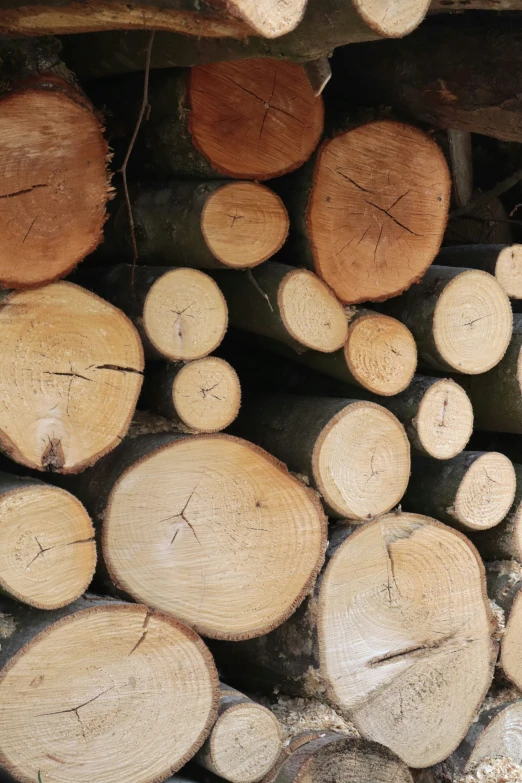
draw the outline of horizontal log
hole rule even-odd
[[[497,527],[475,534],[472,538],[480,553],[487,560],[515,560],[522,564],[522,465],[515,462],[514,466],[516,477],[516,491],[512,505],[504,520]]]
[[[516,244],[510,245],[484,244],[482,245],[464,245],[442,248],[435,261],[437,265],[478,269],[485,271],[494,276],[509,298],[522,299],[522,245]]]
[[[499,664],[508,680],[520,689],[522,685],[522,653],[520,647],[520,640],[522,632],[522,566],[516,561],[499,561],[487,564],[488,585],[488,592],[492,600],[500,606],[504,613],[505,621],[505,628],[501,641]],[[522,747],[518,749],[519,760],[522,756]],[[518,720],[522,719],[520,714]]]

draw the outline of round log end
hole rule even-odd
[[[439,250],[446,224],[450,195],[450,178],[448,168],[441,150],[426,134],[407,125],[383,119],[361,126],[324,143],[318,155],[307,216],[308,233],[311,241],[316,271],[333,289],[342,302],[352,304],[368,301],[381,301],[399,294],[421,278]]]
[[[133,325],[121,311],[80,286],[61,281],[37,289],[9,292],[0,303],[0,327],[3,343],[3,361],[0,366],[0,385],[3,401],[0,413],[0,443],[10,458],[35,470],[77,474],[114,448],[126,433],[136,406],[142,383],[143,351],[139,337]]]
[[[479,270],[465,270],[449,281],[438,299],[433,316],[433,335],[436,347],[443,360],[456,371],[466,374],[482,374],[498,364],[504,355],[511,339],[513,324],[513,317],[510,303],[506,295],[493,276]]]
[[[391,317],[376,313],[360,316],[349,329],[348,338],[344,351],[347,365],[351,373],[360,385],[376,394],[384,396],[393,396],[405,390],[412,380],[417,366],[417,350],[415,341],[409,329],[399,321]]]
[[[473,747],[463,772],[469,773],[487,759],[509,759],[513,764],[522,765],[522,699],[518,699],[508,704],[497,713],[481,732]],[[484,779],[488,783],[489,778],[481,776],[480,779]],[[503,780],[501,775],[494,780]],[[506,777],[505,781],[510,781],[511,777]],[[502,772],[501,766],[498,772]]]
[[[393,414],[375,403],[359,401],[348,404],[328,422],[316,442],[312,457],[313,472],[317,486],[325,501],[339,516],[355,520],[363,521],[388,511],[399,503],[405,492],[410,474],[410,445],[403,427]]]
[[[91,107],[65,83],[53,77],[51,90],[37,85],[13,92],[1,99],[0,134],[0,152],[3,163],[2,184],[0,196],[0,283],[3,288],[24,288],[40,285],[66,275],[80,261],[95,249],[101,240],[109,189],[107,169],[107,146],[99,123]]]
[[[469,398],[464,389],[452,380],[441,379],[429,387],[420,402],[415,422],[416,430],[420,445],[429,457],[441,460],[451,459],[461,453],[470,439],[473,429],[473,409]]]
[[[158,614],[138,605],[114,603],[78,611],[54,623],[24,646],[3,669],[0,676],[1,715],[0,720],[0,756],[3,766],[19,781],[43,779],[63,783],[83,779],[106,783],[123,778],[130,783],[154,783],[180,768],[198,749],[206,737],[215,719],[218,697],[217,673],[210,653],[198,637],[175,620]],[[170,728],[165,729],[165,715]]]
[[[27,481],[27,485],[4,492],[0,495],[0,589],[16,599],[37,608],[49,610],[60,608],[75,601],[88,587],[93,576],[96,563],[96,548],[91,520],[80,501],[64,490],[37,482]]]
[[[336,351],[344,345],[348,332],[347,321],[343,308],[331,291],[314,273],[304,269],[297,269],[290,272],[284,277],[278,290],[278,305],[282,320],[290,336],[303,346],[322,352],[329,353]]]
[[[496,261],[495,276],[499,284],[506,293],[508,297],[515,299],[522,299],[522,245],[518,244],[513,244],[506,247],[501,250]]]
[[[254,267],[267,260],[280,250],[288,235],[289,225],[288,213],[281,199],[270,189],[258,183],[250,182],[239,182],[225,185],[212,193],[207,200],[203,209],[201,220],[201,228],[207,245],[215,257],[226,266],[237,269]]]
[[[282,36],[293,31],[302,19],[308,0],[293,0],[289,2],[282,3],[278,0],[233,0],[226,4],[231,13],[239,17],[259,36],[270,39]]]
[[[268,58],[216,63],[194,67],[191,71],[189,87],[190,112],[188,120],[193,142],[201,154],[222,174],[235,178],[265,180],[293,171],[309,159],[318,143],[323,130],[324,112],[322,97],[315,97],[303,66],[292,63]]]
[[[486,452],[473,461],[463,478],[458,488],[453,508],[447,510],[451,516],[466,529],[475,530],[483,530],[493,527],[502,521],[509,511],[514,499],[516,487],[516,475],[512,462],[503,454],[496,452]]]
[[[228,325],[228,314],[226,302],[217,284],[206,274],[200,270],[185,268],[177,268],[162,275],[151,287],[146,297],[143,312],[143,327],[153,347],[158,353],[172,361],[189,361],[202,358],[216,349],[222,341]]]
[[[518,688],[522,688],[522,592],[519,591],[513,602],[506,625],[506,629],[501,644],[500,664],[505,675]]]
[[[406,4],[396,0],[354,0],[354,6],[366,24],[380,36],[390,38],[401,38],[412,32],[423,20],[429,8],[430,0],[415,0]]]
[[[186,364],[177,374],[172,385],[172,400],[174,408],[182,421],[187,427],[200,432],[217,432],[226,428],[232,423],[238,414],[241,400],[241,389],[239,379],[233,367],[223,359],[211,356]]]
[[[126,471],[114,487],[104,516],[103,547],[105,562],[114,581],[136,600],[176,616],[209,638],[237,640],[263,635],[284,621],[300,603],[313,583],[323,560],[326,535],[324,515],[316,495],[305,487],[269,455],[246,441],[220,434],[177,439],[165,446],[156,448]],[[227,564],[228,579],[223,581],[223,563]]]

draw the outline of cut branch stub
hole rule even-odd
[[[408,439],[400,422],[385,408],[374,403],[342,399],[307,397],[287,395],[266,395],[246,401],[233,427],[234,431],[263,447],[287,464],[290,469],[304,476],[319,491],[330,515],[363,521],[388,511],[399,503],[406,489],[410,472],[410,449]]]
[[[222,684],[220,697],[219,716],[213,727],[209,737],[196,757],[198,763],[231,783],[255,783],[263,778],[270,770],[278,758],[282,748],[282,734],[278,719],[270,710],[253,701],[238,691]]]
[[[92,523],[86,511],[76,498],[64,490],[47,485],[39,481],[0,473],[0,590],[17,600],[38,608],[48,610],[62,607],[76,600],[87,588],[93,576],[96,562],[96,550]]]
[[[289,617],[309,590],[324,559],[325,519],[316,495],[288,473],[279,462],[250,443],[222,434],[185,437],[165,434],[131,438],[82,480],[87,504],[97,519],[103,518],[103,556],[113,583],[137,600],[174,615],[210,638],[243,639],[266,633]]]
[[[107,166],[108,147],[99,122],[90,103],[66,81],[54,75],[42,75],[20,83],[0,98],[0,153],[3,163],[2,185],[0,197],[0,285],[5,288],[24,288],[42,284],[64,276],[97,247],[101,240],[109,189]]]
[[[142,346],[135,328],[122,312],[85,289],[68,282],[57,282],[38,289],[7,293],[0,302],[0,327],[3,345],[3,361],[0,367],[0,446],[12,459],[33,469],[66,473],[78,473],[115,447],[125,434],[135,409],[142,382],[143,358]]]
[[[211,655],[199,637],[176,620],[143,607],[88,595],[68,607],[52,613],[21,607],[5,599],[1,606],[4,623],[1,654],[0,693],[2,708],[0,719],[0,764],[18,781],[52,780],[58,783],[93,780],[105,783],[124,779],[130,783],[153,783],[176,771],[199,749],[215,720],[218,697],[217,674]],[[164,726],[164,715],[169,715],[168,728]]]
[[[515,299],[522,299],[522,245],[517,244],[509,245],[496,245],[464,245],[442,248],[436,260],[436,264],[453,267],[463,267],[481,269],[495,276],[497,281],[508,297]]]
[[[312,247],[315,269],[345,303],[384,300],[399,294],[420,279],[438,252],[446,225],[450,194],[450,177],[443,154],[436,144],[422,132],[405,124],[384,120],[363,125],[340,135],[325,143],[318,154],[307,214],[307,231]]]

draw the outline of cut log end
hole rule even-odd
[[[293,31],[302,19],[307,5],[307,0],[293,0],[283,3],[279,0],[233,0],[226,4],[231,13],[237,16],[247,24],[257,35],[267,38],[276,38]]]
[[[101,240],[109,189],[106,161],[108,148],[95,114],[78,93],[77,99],[69,85],[53,77],[51,88],[45,90],[42,76],[42,85],[11,92],[1,100],[0,135],[0,152],[3,163],[2,185],[0,197],[0,285],[5,288],[24,288],[39,285],[63,276],[95,248]]]
[[[27,481],[26,485],[2,492],[0,499],[0,589],[18,600],[37,608],[50,610],[62,607],[76,600],[87,588],[92,578],[96,563],[96,548],[91,520],[80,502],[66,491],[37,482]]]
[[[500,664],[505,675],[509,680],[515,684],[518,689],[522,688],[522,592],[519,591],[513,602],[509,615],[504,636],[501,645]]]
[[[430,4],[429,0],[413,0],[407,3],[402,3],[398,0],[355,0],[354,6],[367,25],[380,36],[391,38],[400,38],[412,32],[423,20],[428,10]]]
[[[36,470],[66,473],[78,473],[115,447],[128,430],[142,384],[143,352],[137,331],[123,313],[95,295],[72,283],[58,282],[38,289],[9,293],[0,304],[0,326],[3,343],[3,360],[0,370],[0,385],[3,403],[0,413],[0,444],[12,459]]]
[[[335,352],[345,343],[348,332],[346,317],[342,307],[329,288],[309,270],[297,269],[288,273],[281,283],[277,294],[279,309],[283,322],[291,337],[305,347],[327,353]]]
[[[464,772],[469,773],[481,763],[487,759],[497,759],[501,758],[508,759],[515,764],[522,765],[522,698],[509,704],[498,712],[480,734],[473,748],[465,767]]]
[[[228,317],[226,302],[217,285],[208,275],[196,269],[178,268],[165,273],[152,286],[146,298],[143,310],[143,326],[153,347],[162,355],[173,361],[189,361],[204,357],[216,349],[221,342],[227,329]]]
[[[416,432],[419,443],[426,455],[436,459],[443,460],[451,459],[461,453],[470,439],[473,429],[473,409],[469,398],[464,390],[452,380],[441,379],[428,388],[421,401],[415,421]]]
[[[238,376],[230,364],[222,359],[211,356],[187,364],[177,373],[172,386],[172,400],[173,406],[183,423],[189,428],[199,432],[216,432],[224,429],[232,423],[238,414],[241,398],[241,389]]]
[[[209,652],[198,637],[175,620],[154,613],[142,606],[118,603],[107,604],[72,613],[52,624],[22,647],[1,672],[0,691],[2,704],[0,754],[3,766],[18,780],[52,779],[63,783],[84,778],[107,783],[114,780],[115,770],[125,769],[125,779],[134,783],[152,783],[179,769],[202,744],[215,718],[218,699],[216,670]],[[166,714],[172,730],[163,729]],[[28,744],[27,731],[33,739]]]
[[[322,99],[314,95],[304,69],[300,65],[273,59],[253,59],[245,61],[202,65],[192,69],[189,86],[191,111],[188,117],[189,127],[194,145],[221,174],[237,178],[265,180],[290,172],[302,165],[310,157],[316,146],[323,130],[324,112]]]
[[[417,366],[417,351],[415,341],[409,329],[399,321],[393,318],[376,313],[360,316],[350,328],[348,339],[344,350],[347,366],[357,382],[363,387],[376,394],[386,396],[395,395],[405,390],[412,380]]]
[[[367,124],[340,135],[324,144],[319,154],[314,177],[314,184],[308,207],[307,224],[317,273],[331,286],[341,301],[351,304],[367,301],[380,301],[398,295],[421,277],[438,252],[446,224],[450,195],[450,176],[443,154],[436,144],[425,134],[407,125],[385,120]]]
[[[437,350],[441,358],[454,370],[466,374],[483,374],[499,363],[506,351],[511,338],[513,323],[512,309],[508,298],[495,279],[487,273],[477,270],[466,270],[451,279],[444,289],[436,305],[433,316],[433,336]]]
[[[279,251],[287,237],[289,226],[289,218],[283,203],[279,197],[265,186],[251,182],[239,182],[225,185],[212,193],[207,200],[203,209],[201,220],[201,229],[207,245],[215,257],[223,264],[232,268],[252,268],[265,261]]]
[[[499,284],[506,293],[508,297],[515,299],[522,299],[522,245],[516,244],[506,246],[501,250],[497,258],[495,272],[495,276]]]
[[[497,452],[485,452],[474,461],[466,472],[458,488],[453,508],[448,510],[452,517],[466,529],[475,530],[484,530],[495,526],[505,518],[513,502],[516,488],[516,477],[512,462],[502,454]]]
[[[381,406],[371,402],[356,402],[347,405],[334,417],[322,431],[315,445],[312,457],[313,472],[318,488],[327,504],[342,517],[363,521],[386,512],[399,503],[406,489],[410,473],[410,445],[404,429],[395,416]]]
[[[278,625],[295,610],[312,584],[324,557],[325,519],[317,497],[290,475],[266,453],[245,441],[220,434],[177,439],[162,447],[151,446],[149,454],[126,471],[113,490],[104,517],[103,540],[104,557],[113,581],[138,601],[176,616],[207,637],[235,640],[262,635]],[[221,579],[224,561],[229,569],[226,583]]]

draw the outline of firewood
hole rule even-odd
[[[421,278],[439,250],[446,224],[450,195],[450,176],[442,151],[428,136],[411,126],[388,120],[379,120],[361,125],[336,136],[320,148],[314,167],[310,165],[281,185],[281,193],[289,210],[294,239],[302,255],[302,262],[313,267],[319,276],[332,287],[340,300],[348,304],[384,300],[399,294]],[[426,176],[431,184],[426,188]]]
[[[491,598],[503,610],[505,619],[505,629],[501,641],[499,663],[505,676],[519,689],[522,685],[522,652],[521,648],[522,622],[522,566],[517,561],[498,561],[488,564],[487,572],[488,582],[488,591]]]
[[[419,283],[401,296],[381,306],[384,312],[398,318],[408,326],[414,335],[421,360],[428,366],[445,372],[450,371],[472,375],[485,373],[498,364],[506,352],[511,339],[513,318],[509,300],[495,279],[484,271],[432,265]]]
[[[490,197],[486,203],[469,207],[467,213],[460,216],[449,218],[445,234],[445,242],[451,245],[513,244],[513,238],[512,225],[506,210],[499,198]]]
[[[493,275],[508,297],[515,299],[522,299],[522,245],[514,244],[512,245],[464,245],[442,248],[436,260],[437,265],[456,267],[463,267],[483,270]]]
[[[64,276],[97,247],[102,238],[105,208],[110,193],[107,169],[108,147],[92,105],[78,89],[73,76],[58,59],[59,43],[48,39],[42,42],[14,41],[1,43],[2,79],[0,91],[0,154],[4,162],[0,200],[0,286],[4,288],[24,288],[42,284]]]
[[[289,219],[281,199],[266,186],[252,182],[171,182],[162,187],[141,187],[131,191],[131,204],[140,263],[195,267],[204,269],[223,268],[248,268],[256,266],[274,255],[281,247],[287,236]],[[106,231],[109,242],[108,252],[131,253],[131,234],[129,229],[127,203],[122,199]]]
[[[115,447],[125,434],[133,414],[142,384],[143,354],[141,343],[134,327],[122,312],[90,292],[72,283],[60,281],[37,289],[4,293],[0,303],[0,324],[3,360],[0,365],[0,387],[2,395],[0,414],[0,447],[16,462],[36,470],[66,473],[78,473]]]
[[[184,437],[168,432],[157,432],[155,421],[151,433],[124,440],[118,449],[76,480],[76,491],[94,518],[101,526],[104,565],[114,586],[136,600],[176,617],[208,638],[243,639],[264,634],[285,620],[297,607],[311,587],[324,559],[326,521],[316,494],[292,476],[273,457],[245,441],[223,434]],[[146,433],[147,426],[136,429]]]
[[[76,279],[125,312],[135,325],[140,333],[147,358],[166,358],[172,361],[190,361],[206,356],[217,348],[225,335],[228,323],[227,305],[217,285],[207,274],[196,269],[157,267],[133,267],[127,264],[119,264],[105,271],[97,268],[78,273]]]
[[[246,400],[231,431],[256,443],[287,464],[290,469],[302,475],[319,491],[330,515],[363,521],[388,511],[399,503],[406,489],[410,472],[410,446],[402,425],[387,409],[374,403],[347,399],[304,397],[289,395],[266,395]]]
[[[522,465],[515,463],[514,467],[516,476],[516,491],[512,506],[505,518],[497,527],[479,533],[472,538],[481,555],[487,560],[516,560],[522,564]]]
[[[21,478],[0,471],[0,593],[40,609],[50,610],[60,608],[78,599],[90,584],[96,564],[96,551],[92,523],[86,511],[78,500],[68,492],[31,478]]]
[[[176,771],[197,751],[208,734],[215,719],[219,696],[217,673],[210,653],[197,635],[177,621],[139,605],[124,603],[87,594],[69,607],[53,612],[45,612],[18,605],[6,599],[1,600],[0,698],[2,703],[0,719],[0,756],[2,769],[19,781],[53,780],[68,783],[82,779],[106,783],[121,780],[143,783],[159,780]]]
[[[232,271],[215,273],[214,277],[225,296],[229,310],[230,324],[235,327],[280,341],[299,352],[308,349],[329,353],[336,351],[346,342],[348,334],[347,320],[342,307],[332,292],[316,275],[305,269],[298,269],[276,262],[270,262],[251,272],[242,274]]]
[[[487,598],[484,568],[475,549],[462,534],[432,519],[415,514],[391,513],[356,529],[340,523],[330,533],[330,560],[316,584],[314,593],[292,618],[265,638],[234,645],[217,642],[213,648],[223,672],[243,687],[276,684],[290,691],[324,698],[324,691],[365,737],[387,746],[412,768],[423,768],[445,760],[464,738],[491,683],[498,645],[491,635],[492,616]]]
[[[516,486],[516,476],[513,464],[506,456],[497,452],[464,451],[452,459],[442,462],[420,457],[412,461],[412,476],[403,504],[406,509],[413,509],[459,528],[465,532],[469,530],[478,531],[492,528],[500,523],[507,515],[514,501]]]
[[[221,684],[219,714],[208,738],[196,757],[198,763],[231,783],[257,783],[268,773],[278,758],[282,748],[282,739],[281,730],[278,720],[270,710],[253,701],[243,694],[227,685]]]
[[[216,432],[227,428],[235,419],[239,410],[241,398],[241,389],[239,379],[234,369],[227,361],[213,355],[193,362],[163,365],[155,371],[147,371],[143,391],[143,403],[146,408],[179,425],[180,431],[199,432]]]

